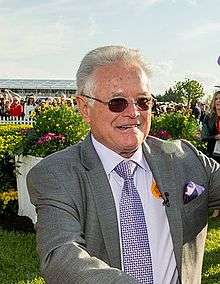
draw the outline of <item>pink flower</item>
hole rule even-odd
[[[161,139],[167,140],[172,138],[171,134],[167,131],[165,130],[160,130],[158,131],[157,131],[153,133],[152,134],[152,135]]]
[[[61,143],[65,141],[65,136],[62,134],[58,134],[50,132],[43,134],[38,140],[36,143],[36,144],[41,145],[46,143],[50,141],[57,141]]]

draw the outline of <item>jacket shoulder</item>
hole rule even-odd
[[[198,151],[195,146],[194,146],[188,141],[184,139],[168,140],[163,140],[153,136],[149,136],[146,141],[147,145],[152,149],[156,149],[154,150],[157,151],[159,150],[165,154],[173,154],[179,156],[183,156],[184,153],[187,152],[191,151],[195,153],[198,153]]]
[[[77,164],[78,165],[80,165],[80,156],[81,142],[78,143],[70,146],[62,150],[56,152],[44,158],[36,165],[32,168],[30,172],[41,169],[42,171],[52,169],[55,171],[65,171],[65,169],[72,167]]]

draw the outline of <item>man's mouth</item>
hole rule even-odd
[[[123,125],[116,127],[119,128],[120,130],[124,130],[136,128],[140,126],[140,124],[126,124],[128,125]]]

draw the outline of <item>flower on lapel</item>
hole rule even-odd
[[[181,141],[182,140],[173,140],[171,141],[167,140],[169,141],[164,141],[163,145],[162,143],[162,148],[165,153],[170,154],[174,154],[179,157],[184,156],[184,152],[182,148]]]
[[[192,200],[196,198],[200,195],[205,191],[205,188],[202,186],[195,183],[191,181],[185,184],[183,194],[183,200],[184,204],[186,204],[188,203]]]
[[[154,198],[157,198],[155,199],[161,198],[161,194],[155,181],[154,179],[152,182],[151,188],[151,192]]]

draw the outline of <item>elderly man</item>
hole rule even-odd
[[[137,50],[116,46],[106,46],[91,51],[83,59],[77,73],[77,99],[78,107],[85,120],[91,127],[91,131],[85,140],[62,151],[47,157],[31,170],[27,180],[32,202],[36,205],[38,217],[37,229],[37,244],[41,262],[42,274],[48,283],[73,283],[104,284],[115,283],[119,284],[140,283],[168,284],[181,283],[195,284],[201,282],[201,271],[207,225],[208,207],[214,208],[220,206],[220,165],[202,154],[186,141],[167,142],[147,135],[150,129],[152,100],[149,81],[150,71]]]

